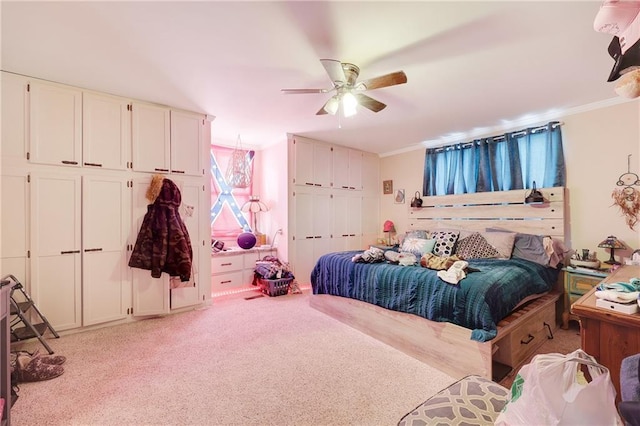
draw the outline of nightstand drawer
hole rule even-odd
[[[567,291],[571,294],[576,294],[583,295],[601,282],[603,278],[599,277],[592,277],[583,275],[571,274],[567,274]]]

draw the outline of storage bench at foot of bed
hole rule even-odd
[[[323,294],[312,295],[309,302],[312,307],[389,345],[458,379],[471,375],[479,375],[488,379],[493,379],[493,359],[499,351],[500,363],[515,368],[544,342],[546,338],[538,337],[541,328],[546,329],[543,323],[549,320],[552,331],[556,329],[556,303],[559,298],[560,293],[549,293],[528,303],[498,323],[498,333],[496,338],[487,342],[478,342],[470,339],[470,330],[450,323],[435,322],[415,315],[397,312],[354,299]],[[528,339],[529,333],[535,336],[528,345],[519,344],[523,335]],[[507,373],[501,372],[500,377]]]

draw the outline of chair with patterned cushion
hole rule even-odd
[[[419,426],[440,424],[453,425],[480,425],[493,424],[498,415],[508,400],[509,390],[494,382],[479,376],[472,375],[463,378],[442,390],[405,415],[399,422],[397,426]]]
[[[622,361],[620,372],[620,381],[621,401],[618,407],[621,415],[628,426],[640,426],[640,354],[625,357]]]

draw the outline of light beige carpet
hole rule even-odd
[[[68,357],[63,376],[47,381],[20,384],[19,398],[12,411],[13,425],[371,425],[394,425],[407,412],[438,391],[455,382],[452,378],[309,307],[308,294],[250,299],[239,297],[214,302],[210,308],[65,336],[48,340],[56,353]],[[39,348],[38,342],[28,342],[27,349]]]

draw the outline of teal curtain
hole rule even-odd
[[[560,122],[550,122],[546,126],[531,128],[444,147],[427,149],[425,156],[423,191],[424,196],[499,191],[532,188],[534,180],[538,188],[545,187],[564,186],[566,177]]]

